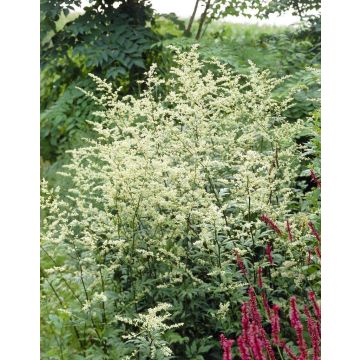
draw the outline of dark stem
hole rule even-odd
[[[215,235],[215,239],[218,249],[218,265],[220,269],[221,267],[221,247],[219,242],[218,240],[216,227],[214,222]]]
[[[99,268],[101,278],[101,282],[102,290],[103,294],[105,292],[105,288],[104,281],[101,269],[101,264]],[[102,302],[103,318],[104,323],[106,324],[107,322],[105,307],[105,304],[103,300]]]
[[[51,282],[45,277],[44,277],[60,304],[63,308],[66,308],[66,306],[60,297],[56,290],[53,286]],[[71,324],[74,330],[75,334],[77,338],[81,349],[84,351],[84,347],[82,341],[81,341],[79,333],[75,325],[74,325],[71,320]],[[42,270],[41,268],[41,272],[43,272]],[[83,354],[85,355],[85,351]]]
[[[184,30],[184,35],[190,35],[192,26],[194,21],[198,6],[200,0],[196,0],[195,6],[192,14],[190,18],[189,22],[185,31]]]
[[[252,248],[253,246],[252,252],[253,250],[252,263],[253,271],[254,285],[256,282],[256,276],[255,263],[256,259],[255,248],[255,241],[253,233],[252,228],[250,228],[250,233],[252,241]],[[249,185],[249,177],[247,177],[247,183],[248,201],[248,220],[250,224],[251,218],[251,199]]]
[[[300,18],[300,20],[303,20],[303,15],[301,10],[299,6],[299,2],[297,0],[294,2],[294,6],[296,9]]]
[[[81,299],[77,296],[75,292],[69,284],[65,278],[61,277],[61,280],[64,281],[65,284],[68,288],[74,297],[76,298],[80,305],[82,305],[82,303]],[[42,251],[46,254],[56,267],[58,266],[56,262],[50,254],[46,251],[42,245],[40,245]]]
[[[210,6],[211,0],[208,0],[205,7],[204,11],[201,16],[199,24],[199,27],[196,36],[196,40],[198,40],[200,39],[201,31],[202,33],[202,28],[205,22],[207,13]]]

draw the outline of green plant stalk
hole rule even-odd
[[[55,295],[60,304],[63,308],[66,308],[66,306],[61,299],[56,290],[53,286],[51,282],[47,279],[45,278],[50,287]],[[84,346],[83,345],[82,341],[81,341],[79,333],[76,327],[73,323],[71,320],[71,324],[72,326],[79,343],[81,349],[82,349],[84,356],[85,356]]]
[[[191,33],[191,29],[193,24],[193,20],[194,21],[198,6],[200,0],[196,0],[192,15],[191,16],[187,27],[184,33],[184,35],[189,34]]]
[[[196,40],[199,40],[201,35],[202,29],[203,26],[206,19],[206,17],[209,7],[210,9],[211,0],[207,0],[207,2],[205,6],[204,12],[202,14],[200,19],[199,26],[196,36]]]

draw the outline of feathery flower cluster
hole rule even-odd
[[[238,350],[242,360],[265,360],[267,359],[276,360],[275,353],[272,346],[277,346],[279,351],[282,349],[291,360],[308,360],[309,352],[304,336],[304,329],[300,319],[300,315],[297,307],[296,300],[294,296],[290,298],[290,322],[296,333],[298,349],[299,355],[296,355],[292,349],[287,345],[285,340],[281,339],[280,317],[279,315],[280,307],[276,304],[272,305],[272,310],[270,314],[271,330],[271,341],[261,323],[261,318],[257,310],[256,299],[254,289],[250,287],[249,292],[249,301],[244,303],[241,308],[242,318],[242,331],[241,335],[237,337]],[[320,360],[320,332],[318,327],[319,321],[314,320],[306,304],[303,309],[307,319],[307,327],[311,342],[310,354],[312,354],[312,360]],[[223,359],[231,359],[231,347],[233,343],[222,334],[221,334],[223,353]],[[309,298],[314,300],[314,294],[309,292]],[[230,350],[230,358],[228,357]]]
[[[311,177],[313,182],[317,185],[318,188],[321,188],[321,182],[315,174],[314,170],[312,169],[311,168],[310,173]]]
[[[172,306],[166,303],[160,303],[156,307],[149,309],[145,314],[138,314],[137,318],[131,319],[117,315],[115,316],[115,320],[131,325],[133,327],[137,328],[137,332],[134,332],[121,336],[126,340],[131,343],[133,338],[138,338],[140,334],[145,341],[149,344],[150,350],[150,359],[157,359],[159,355],[166,358],[172,356],[172,350],[161,340],[161,336],[167,331],[173,329],[183,326],[183,323],[177,323],[169,325],[165,322],[170,318],[171,315],[168,311]]]
[[[272,256],[272,251],[271,244],[272,243],[268,242],[266,248],[266,250],[265,251],[268,258],[270,264],[272,265],[274,264]]]
[[[240,270],[244,276],[247,276],[247,271],[243,261],[240,256],[238,252],[236,252],[236,261],[238,266]]]
[[[270,358],[271,360],[275,360],[275,356],[270,342],[266,333],[261,324],[261,317],[257,305],[254,289],[251,286],[248,291],[250,299],[242,305],[242,334],[237,339],[238,348],[242,358],[251,360],[251,353],[256,360],[266,360],[266,353]]]
[[[273,229],[277,234],[282,235],[282,233],[278,226],[276,225],[274,221],[273,221],[267,216],[263,214],[262,216],[261,214],[260,220],[264,222],[267,225]]]
[[[320,358],[320,333],[319,333],[317,324],[312,317],[309,310],[307,306],[305,304],[304,309],[304,311],[307,318],[307,322],[308,332],[310,336],[312,344],[313,352],[313,360],[319,360]]]
[[[250,287],[248,292],[250,299],[249,298],[250,313],[254,321],[260,326],[262,321],[261,316],[258,310],[257,303],[257,301],[255,293],[254,288]]]
[[[243,336],[239,336],[237,339],[237,343],[240,355],[242,360],[251,360],[251,359],[250,355],[249,350],[246,344],[247,344],[247,342]]]
[[[226,316],[229,310],[230,302],[225,302],[227,303],[220,303],[219,308],[219,310],[217,312],[217,316],[222,319],[224,319]]]
[[[312,255],[311,249],[308,249],[307,251],[308,253],[307,262],[308,266],[311,262],[311,253]]]
[[[321,242],[321,239],[319,234],[315,228],[314,224],[311,222],[309,222],[308,225],[311,231],[311,232],[315,238],[316,238],[319,243]]]
[[[314,311],[319,322],[320,322],[321,318],[321,311],[319,305],[318,305],[316,300],[315,293],[312,291],[310,291],[308,295],[310,301],[311,301]]]
[[[270,307],[268,302],[265,290],[264,289],[261,293],[262,299],[263,304],[266,312],[269,318],[271,317]]]
[[[286,220],[286,227],[288,234],[288,238],[291,242],[293,239],[290,225],[289,220]]]
[[[91,122],[98,137],[87,141],[87,146],[70,151],[71,161],[62,174],[69,181],[70,187],[60,198],[58,189],[51,190],[43,183],[41,203],[44,215],[41,237],[42,255],[54,270],[63,267],[64,271],[44,271],[45,278],[41,285],[42,293],[46,296],[48,316],[59,310],[57,291],[76,318],[70,317],[63,346],[74,340],[84,352],[93,342],[74,337],[78,328],[90,335],[120,332],[119,339],[128,336],[146,348],[152,343],[139,331],[131,335],[112,320],[119,314],[126,314],[136,327],[157,334],[157,342],[164,358],[169,357],[170,350],[166,348],[162,325],[167,318],[138,312],[149,297],[163,301],[172,297],[179,299],[185,283],[189,293],[197,293],[204,298],[218,290],[222,293],[218,303],[226,303],[236,288],[243,287],[227,268],[234,261],[232,248],[243,245],[251,235],[263,230],[261,221],[251,221],[255,214],[272,214],[282,221],[289,217],[289,205],[297,195],[292,191],[304,157],[296,141],[305,128],[304,121],[287,123],[282,115],[290,105],[292,93],[282,100],[273,99],[273,91],[284,79],[271,79],[269,71],[260,71],[252,63],[246,76],[236,74],[217,61],[211,61],[211,72],[194,47],[186,53],[174,48],[174,64],[165,80],[158,75],[155,65],[151,67],[141,95],[118,98],[118,93],[107,82],[92,76],[99,89],[95,94],[84,91],[101,109],[95,114],[101,121]],[[260,358],[270,350],[261,329],[261,318],[257,308],[255,293],[250,291],[247,328],[240,343],[242,349],[254,349]],[[119,343],[120,359],[135,351],[133,343],[126,342]],[[264,215],[260,219],[280,236],[282,232],[273,221]],[[239,253],[236,264],[246,278],[249,274]],[[186,311],[187,318],[191,318],[191,309],[175,302],[176,312]],[[274,265],[271,252],[271,244],[267,243],[266,252],[270,264]],[[99,340],[98,351],[107,352],[107,344]],[[273,246],[280,250],[283,239],[276,239]],[[256,238],[254,246],[262,244]]]
[[[280,343],[280,337],[279,339],[280,333],[280,323],[279,312],[280,308],[279,306],[275,304],[272,308],[273,312],[271,316],[271,321],[272,337],[274,344],[279,345]]]
[[[226,338],[222,333],[220,336],[220,343],[222,347],[223,351],[223,360],[232,360],[231,348],[232,348],[234,341],[235,340],[230,339],[230,340]]]
[[[297,337],[297,343],[300,351],[300,355],[299,360],[306,360],[307,358],[307,348],[303,333],[303,327],[299,317],[299,313],[297,308],[296,299],[294,296],[290,298],[290,319],[292,327],[295,329]]]

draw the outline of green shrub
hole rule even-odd
[[[286,122],[283,115],[292,102],[292,92],[280,100],[273,99],[273,91],[283,80],[269,78],[269,71],[260,71],[251,64],[248,76],[234,74],[218,61],[201,61],[194,46],[189,52],[181,52],[175,48],[175,63],[166,79],[157,75],[155,66],[151,67],[141,97],[125,96],[121,100],[110,84],[93,76],[100,95],[84,91],[100,110],[95,114],[101,119],[92,123],[98,138],[88,141],[87,145],[71,151],[71,161],[64,174],[73,185],[62,197],[59,189],[49,189],[44,181],[42,202],[43,220],[41,245],[42,251],[42,358],[51,359],[61,353],[62,358],[85,359],[167,359],[173,356],[179,359],[220,359],[219,331],[235,335],[240,331],[239,306],[247,298],[248,285],[256,286],[258,267],[271,274],[268,298],[281,304],[294,294],[301,298],[311,288],[319,292],[319,260],[315,257],[307,264],[308,248],[316,243],[308,228],[309,218],[319,227],[305,207],[302,211],[298,205],[303,196],[296,183],[299,174],[309,162],[304,146],[297,141],[307,131],[304,121]],[[235,252],[240,255],[250,272],[246,280],[237,270]],[[282,230],[278,233],[262,221],[264,214]],[[290,241],[284,224],[287,219],[290,225],[292,240]]]

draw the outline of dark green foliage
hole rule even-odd
[[[321,0],[271,0],[260,10],[260,14],[267,16],[273,13],[281,14],[288,11],[291,11],[292,15],[303,17],[311,11],[319,11],[321,7]]]
[[[63,1],[53,0],[40,0],[40,7],[41,10],[40,15],[40,30],[41,42],[44,43],[49,40],[49,32],[55,33],[58,29],[58,22],[62,14],[66,16],[69,15],[70,11],[75,11],[76,7],[81,7],[81,0],[67,0]]]
[[[81,1],[75,1],[42,0],[41,5],[41,63],[42,67],[41,80],[41,154],[44,159],[53,161],[67,149],[76,146],[78,141],[73,142],[75,137],[81,137],[81,132],[87,131],[86,121],[94,110],[94,107],[85,101],[76,86],[88,85],[87,74],[91,73],[110,79],[118,86],[123,87],[123,94],[139,91],[136,81],[142,77],[145,70],[156,58],[160,48],[156,47],[157,37],[151,27],[153,12],[148,1],[138,1],[126,0],[118,2],[112,0],[102,1],[92,1],[82,12],[74,13],[77,7],[81,6]]]
[[[212,2],[212,4],[209,13],[209,17],[208,21],[222,18],[226,16],[237,16],[242,15],[250,18],[254,14],[254,10],[262,8],[262,2],[259,0],[216,0]]]
[[[71,21],[65,24],[62,29],[56,31],[56,23],[61,13],[67,15],[68,10],[74,10],[73,6],[63,7],[59,5],[60,1],[46,1],[42,6],[42,17],[48,27],[43,26],[43,33],[52,29],[55,33],[45,41],[43,36],[41,59],[43,66],[54,65],[57,72],[62,68],[74,67],[79,69],[78,76],[85,75],[89,72],[98,73],[114,79],[119,76],[125,76],[131,71],[136,72],[137,68],[145,68],[145,54],[152,46],[156,39],[151,29],[147,24],[152,18],[152,10],[146,1],[137,2],[133,1],[122,1],[118,7],[114,6],[115,1],[91,1],[90,6],[85,8],[83,13]],[[72,81],[76,79],[73,73],[68,76]],[[75,0],[72,5],[78,5]]]
[[[81,59],[88,70],[93,72],[101,70],[109,78],[115,78],[119,75],[126,75],[126,73],[136,67],[144,68],[145,64],[143,59],[143,55],[151,46],[154,41],[154,37],[150,29],[132,22],[132,18],[115,8],[101,14],[91,7],[85,14],[80,16],[72,22],[65,25],[64,30],[54,35],[51,39],[52,45],[44,49],[42,59],[45,64],[58,60],[58,58],[65,57],[70,52],[73,57]]]
[[[69,85],[59,98],[55,102],[42,112],[41,117],[41,154],[44,159],[49,160],[54,160],[71,147],[80,145],[81,137],[81,133],[85,132],[89,135],[90,128],[85,121],[93,119],[92,113],[95,109],[94,105],[75,87],[91,84],[89,81],[84,80],[74,84]]]
[[[303,70],[299,70],[285,83],[283,87],[279,88],[275,93],[275,97],[285,97],[288,92],[295,86],[299,87],[299,91],[294,95],[295,104],[291,108],[286,111],[285,116],[290,120],[296,121],[295,120],[300,118],[305,119],[308,117],[312,116],[313,112],[318,108],[318,104],[320,100],[320,86],[318,82],[317,83],[318,76],[316,73]]]

